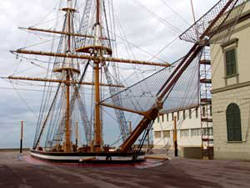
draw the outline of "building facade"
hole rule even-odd
[[[154,144],[154,148],[163,149],[173,149],[173,140],[174,118],[175,115],[177,123],[177,140],[179,149],[187,147],[197,147],[201,148],[202,144],[202,134],[213,136],[213,128],[201,128],[201,115],[202,117],[206,110],[201,107],[196,108],[186,109],[181,111],[171,112],[159,115],[155,121],[153,126]],[[211,110],[209,113],[211,114]]]
[[[250,128],[250,51],[250,2],[248,2],[244,8],[242,14],[238,17],[231,18],[228,22],[227,26],[211,40],[211,44],[212,82],[213,123],[214,131],[214,157],[218,159],[229,159],[250,160],[250,142],[249,138]],[[230,39],[227,37],[230,35]]]

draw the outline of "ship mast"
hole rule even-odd
[[[95,151],[98,152],[100,151],[101,147],[101,139],[102,141],[101,134],[101,119],[100,117],[101,115],[99,103],[100,103],[100,90],[99,81],[100,77],[99,73],[100,61],[96,60],[98,61],[94,61],[95,82],[95,126],[94,124],[95,130]],[[95,33],[95,37],[94,46],[100,46],[100,42],[99,39],[101,35],[100,13],[100,0],[96,0],[96,14]],[[102,56],[101,50],[99,49],[98,48],[96,56]]]
[[[66,152],[70,152],[71,151],[70,142],[70,106],[70,87],[69,83],[70,79],[69,73],[69,69],[65,69],[66,77],[67,84],[66,82],[65,86],[66,84],[66,109],[65,128],[65,150]],[[68,5],[66,10],[65,10],[67,13],[67,24],[68,24],[67,28],[67,32],[70,32],[70,10],[69,12],[70,4],[70,0],[67,0],[67,5]],[[67,54],[70,50],[70,37],[69,35],[67,36],[68,40],[64,40],[66,41],[65,48],[69,48],[66,51]],[[66,61],[68,60],[67,58]]]
[[[102,5],[103,0],[96,0],[96,14],[93,27],[93,35],[85,35],[80,32],[75,34],[73,24],[73,14],[77,11],[73,7],[73,0],[67,0],[67,7],[62,9],[62,11],[66,12],[65,17],[64,27],[63,31],[52,30],[28,27],[27,30],[38,32],[57,34],[62,36],[64,42],[62,43],[63,49],[56,52],[36,51],[21,49],[14,51],[10,51],[13,53],[20,54],[44,56],[57,58],[52,71],[62,76],[56,79],[21,77],[10,76],[8,79],[13,80],[22,80],[43,82],[56,83],[60,83],[59,87],[62,89],[64,98],[63,99],[65,106],[63,106],[64,114],[60,123],[57,128],[60,139],[51,140],[57,142],[56,147],[60,148],[61,141],[63,144],[63,151],[67,153],[73,152],[73,148],[71,135],[72,127],[71,123],[72,105],[74,101],[74,95],[70,94],[75,91],[74,88],[77,85],[94,85],[94,121],[93,125],[94,131],[94,137],[91,143],[86,143],[91,145],[91,150],[98,153],[103,151],[102,144],[103,146],[102,129],[102,115],[100,103],[101,97],[100,87],[124,87],[123,85],[115,84],[111,82],[107,84],[101,82],[101,75],[102,67],[106,65],[105,63],[108,62],[117,64],[118,63],[132,64],[153,66],[166,67],[172,66],[166,62],[153,62],[116,58],[112,57],[112,49],[107,43],[110,39],[106,37],[104,33],[103,34],[104,23],[102,23],[102,9],[104,5]],[[74,60],[85,60],[93,62],[93,74],[94,79],[93,82],[83,82],[83,80],[78,81],[73,78],[81,73],[78,64]],[[41,123],[41,127],[35,140],[33,148],[37,149],[39,146],[41,138],[44,133],[45,128],[50,118],[51,110],[55,101],[54,99],[44,121]],[[91,39],[86,43],[81,43],[78,41],[80,45],[78,47],[72,46],[75,41],[75,37],[82,38],[86,38]],[[57,91],[55,98],[55,100],[58,93]]]
[[[66,58],[65,60],[66,62],[66,67],[68,63],[68,67],[62,68],[66,75],[66,111],[65,136],[65,151],[67,152],[71,152],[71,136],[70,127],[71,129],[70,120],[70,85],[71,87],[70,80],[70,74],[73,70],[72,71],[70,64],[71,66],[73,60],[71,59]],[[74,10],[73,8],[72,10],[72,0],[67,0],[67,8],[62,10],[66,11],[67,23],[67,27],[66,31],[67,33],[71,33],[71,15]],[[70,53],[71,51],[71,35],[66,35],[66,38],[65,43],[66,41],[65,48],[66,53]]]

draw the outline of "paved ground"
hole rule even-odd
[[[213,161],[191,160],[176,158],[165,162],[153,161],[149,161],[145,164],[134,167],[135,166],[117,167],[94,167],[62,166],[45,164],[32,160],[27,153],[21,156],[14,152],[0,152],[0,188],[84,188],[99,188],[114,188],[121,187],[132,188],[151,187],[155,188],[168,187],[190,187],[194,188],[203,187],[224,187],[228,188],[235,187],[250,187],[250,162],[228,161]]]

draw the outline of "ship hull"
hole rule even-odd
[[[34,150],[30,150],[30,155],[35,158],[41,160],[43,160],[53,162],[59,162],[86,163],[118,163],[141,162],[145,161],[145,152],[138,152],[140,153],[132,152],[128,153],[110,152],[103,152],[99,153],[93,152],[70,153],[54,152],[47,152]]]

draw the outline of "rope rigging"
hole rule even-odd
[[[151,62],[126,60],[112,57],[115,53],[116,39],[121,39],[126,53],[133,58],[138,54],[133,51],[138,49],[150,56],[148,60],[155,59],[163,60],[158,56],[177,41],[177,37],[172,40],[157,53],[148,52],[129,42],[125,33],[115,13],[112,1],[105,2],[97,0],[94,4],[91,0],[85,1],[84,16],[79,22],[79,29],[73,22],[74,18],[74,12],[77,7],[77,0],[72,7],[69,0],[67,8],[62,9],[65,13],[64,21],[62,27],[63,31],[58,38],[54,36],[51,40],[24,47],[14,53],[40,56],[33,58],[20,57],[40,69],[46,69],[46,76],[61,81],[55,92],[53,83],[45,83],[43,92],[34,144],[34,149],[44,142],[46,147],[64,147],[68,153],[74,145],[72,132],[76,130],[75,121],[81,119],[87,145],[94,145],[91,147],[102,149],[104,139],[103,126],[105,119],[101,110],[105,106],[114,108],[115,116],[120,129],[120,134],[117,139],[125,141],[121,147],[121,152],[127,152],[132,145],[142,134],[138,150],[139,153],[153,123],[160,110],[171,110],[199,105],[198,87],[196,76],[200,74],[198,68],[202,50],[210,38],[215,37],[214,26],[220,29],[228,18],[239,1],[233,1],[230,5],[228,1],[222,0],[212,9],[185,32],[180,35],[181,39],[196,43],[187,55],[171,64],[164,64],[165,68],[148,69],[141,65],[164,65]],[[166,20],[138,1],[134,0],[134,3],[163,24],[168,26],[175,33],[181,33],[180,29]],[[23,49],[48,43],[52,42],[51,52],[57,46],[56,53],[22,50]],[[128,132],[127,119],[128,113],[137,113],[138,120],[137,125],[130,136]],[[92,81],[90,97],[85,91],[81,84],[83,80]],[[122,89],[115,87],[103,88],[101,82],[111,86],[115,83],[124,83],[129,87]],[[175,10],[162,0],[162,3],[178,16],[182,21],[188,24]],[[79,38],[81,36],[71,35],[75,32],[82,34],[90,34],[94,37]],[[122,75],[121,71],[125,66],[117,64],[124,62],[129,63],[127,71]],[[45,61],[44,56],[49,56],[47,69],[39,64]],[[197,24],[203,22],[202,27],[197,29]],[[92,78],[87,72],[89,67]],[[120,32],[120,38],[115,32]],[[118,29],[114,26],[118,23]],[[105,95],[109,92],[109,96]]]

